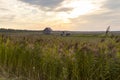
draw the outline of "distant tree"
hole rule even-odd
[[[45,34],[51,34],[52,30],[50,27],[48,27],[44,29],[43,32]]]

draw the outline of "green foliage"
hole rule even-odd
[[[4,36],[0,37],[0,75],[8,80],[59,80],[120,80],[120,41],[116,41],[116,39],[106,38],[102,42],[100,37],[96,39],[92,40],[92,38],[87,40],[87,38],[77,39],[80,37],[73,39],[75,37],[71,37],[43,36],[39,36],[41,37],[35,36],[34,37],[28,36],[12,36],[7,37]]]

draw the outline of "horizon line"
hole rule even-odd
[[[82,32],[103,32],[107,30],[99,30],[101,31],[97,30],[78,30],[80,31],[76,30],[53,30],[52,28],[53,32],[56,31],[66,31],[77,32],[81,31]],[[15,30],[28,31],[43,31],[45,29],[41,30],[43,29],[38,30],[32,29],[34,30],[28,29],[20,29],[8,28],[0,28],[1,31],[1,29],[10,30]],[[112,31],[120,31],[120,30],[109,30]]]

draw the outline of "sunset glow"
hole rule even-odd
[[[68,14],[68,18],[74,18],[79,16],[82,15],[86,14],[90,12],[94,11],[94,10],[96,6],[95,5],[88,1],[74,1],[76,2],[72,2],[67,5],[68,7],[72,7],[74,9],[69,13]]]
[[[111,0],[89,0],[50,0],[52,1],[46,0],[5,0],[0,0],[0,28],[7,28],[24,29],[28,29],[41,30],[48,26],[55,30],[85,30],[83,31],[90,30],[105,30],[106,28],[106,26],[110,25],[115,26],[111,29],[114,30],[120,30],[120,22],[119,24],[120,18],[118,18],[119,14],[120,6],[119,7],[120,1],[113,2],[115,1]]]

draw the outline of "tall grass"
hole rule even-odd
[[[47,38],[43,37],[39,38],[38,37],[34,38],[30,37],[15,37],[16,39],[12,37],[7,38],[5,37],[0,37],[0,75],[4,77],[8,80],[10,79],[21,80],[120,80],[120,42],[115,39],[107,38],[102,43],[99,39],[98,43],[93,41],[93,42],[65,39],[61,37],[51,37]]]

